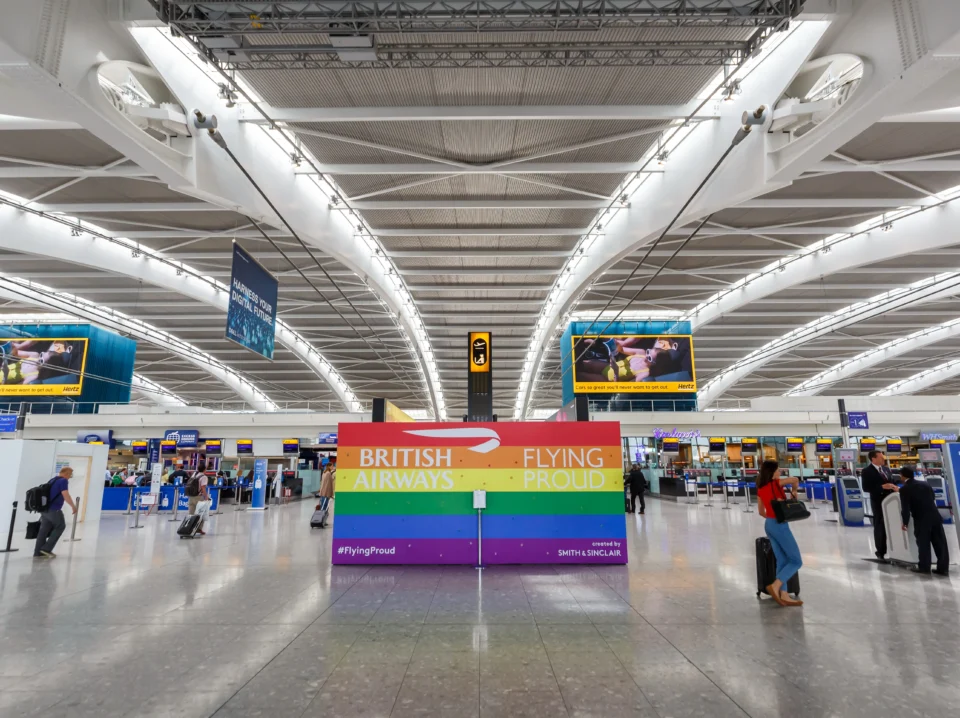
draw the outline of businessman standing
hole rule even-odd
[[[882,500],[891,493],[899,491],[898,487],[892,483],[891,473],[885,465],[885,456],[882,451],[873,450],[868,453],[869,465],[862,471],[861,478],[863,490],[870,496],[873,518],[874,534],[876,549],[875,554],[878,559],[885,560],[887,550],[886,529],[882,509]]]
[[[902,528],[906,532],[912,515],[914,523],[914,531],[918,547],[918,567],[912,570],[922,574],[929,574],[931,570],[931,544],[937,558],[937,567],[934,573],[945,576],[949,573],[949,553],[941,515],[938,509],[933,489],[924,481],[916,481],[913,467],[903,467],[900,475],[906,480],[900,492]]]

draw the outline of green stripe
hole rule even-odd
[[[474,513],[471,492],[407,492],[385,493],[363,492],[340,492],[335,499],[335,512],[344,515],[448,515]],[[619,513],[623,511],[623,492],[488,492],[486,512],[492,514],[521,515],[544,514],[570,514],[575,515]]]

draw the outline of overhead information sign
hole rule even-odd
[[[593,337],[586,335],[572,335],[574,392],[578,394],[605,393],[692,393],[697,391],[692,335],[620,335]]]
[[[236,242],[234,242],[230,295],[227,315],[226,334],[227,338],[272,361],[274,353],[278,281]]]
[[[491,339],[490,332],[471,332],[469,335],[469,349],[470,353],[469,368],[470,373],[489,373],[491,370]]]

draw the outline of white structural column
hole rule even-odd
[[[935,326],[926,328],[894,340],[878,347],[874,347],[819,373],[790,390],[783,396],[813,396],[838,383],[855,376],[868,369],[914,350],[960,336],[960,317]]]
[[[155,382],[140,375],[134,373],[131,383],[131,389],[140,395],[150,400],[158,406],[170,408],[179,408],[189,405],[185,400]]]
[[[791,143],[788,137],[757,132],[734,151],[679,220],[679,226],[718,210],[734,206],[785,186],[874,123],[907,105],[910,100],[954,71],[960,38],[960,18],[955,3],[941,0],[924,3],[906,3],[895,9],[892,2],[862,2],[817,55],[852,54],[864,60],[864,75],[855,92],[826,122]],[[631,208],[619,210],[605,225],[605,237],[591,246],[584,261],[573,263],[570,280],[561,276],[542,317],[533,344],[537,349],[528,357],[517,407],[519,416],[525,412],[533,386],[533,373],[556,335],[559,320],[604,270],[617,260],[650,242],[676,213],[726,147],[737,128],[740,111],[775,104],[827,30],[829,21],[799,22],[777,48],[765,52],[763,59],[741,82],[742,93],[729,109],[721,107],[719,121],[699,124],[679,146],[673,149],[664,174],[648,177],[630,198]],[[910,17],[906,26],[897,12],[902,10]]]
[[[784,353],[827,334],[889,312],[924,303],[938,301],[960,294],[960,273],[951,272],[927,278],[916,283],[889,291],[865,301],[856,303],[819,318],[772,341],[738,361],[717,375],[698,392],[698,403],[701,408],[706,408],[738,382],[751,373]]]
[[[269,412],[277,410],[277,405],[251,382],[242,375],[208,354],[180,339],[151,325],[122,313],[102,307],[74,295],[58,292],[52,288],[19,278],[0,276],[0,297],[70,314],[111,329],[122,331],[139,339],[158,346],[188,361],[219,380],[236,393],[254,410]]]
[[[229,287],[176,260],[172,260],[119,237],[109,240],[88,234],[78,237],[73,236],[71,228],[53,220],[9,206],[0,206],[0,249],[55,258],[128,277],[169,290],[226,312],[229,301]],[[347,410],[353,412],[362,410],[360,403],[345,381],[309,342],[279,319],[276,328],[276,340],[293,352],[330,386]]]
[[[960,359],[950,361],[928,370],[919,373],[891,385],[871,395],[872,396],[891,396],[913,394],[960,375]]]

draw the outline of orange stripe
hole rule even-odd
[[[606,469],[622,467],[621,447],[520,447],[502,446],[487,453],[478,453],[462,447],[425,447],[418,449],[406,447],[380,447],[339,448],[337,462],[339,468],[419,468],[490,469],[589,468]]]

